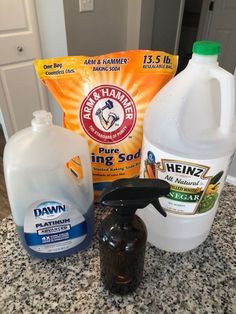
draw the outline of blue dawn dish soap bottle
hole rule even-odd
[[[93,235],[94,215],[93,202],[92,179],[89,152],[86,141],[78,135],[61,127],[52,124],[52,117],[50,113],[45,111],[35,111],[32,126],[21,131],[12,136],[5,147],[4,156],[4,170],[7,190],[13,217],[16,224],[19,237],[23,246],[32,257],[44,259],[50,259],[67,256],[85,248],[89,245]],[[66,167],[66,163],[73,158],[82,165],[81,175],[77,177]]]

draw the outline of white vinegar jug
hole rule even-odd
[[[50,113],[45,111],[35,111],[32,126],[21,131],[12,136],[5,147],[4,156],[4,168],[7,190],[13,217],[17,227],[18,234],[23,246],[31,256],[38,258],[46,258],[50,259],[69,255],[87,247],[91,241],[93,233],[94,218],[93,199],[92,180],[89,151],[86,141],[78,135],[61,127],[52,125],[52,117]],[[66,166],[66,162],[79,155],[83,173],[80,178],[76,178]]]
[[[171,190],[168,196],[160,199],[161,205],[167,210],[167,217],[165,218],[158,214],[151,205],[147,208],[138,212],[146,224],[148,231],[148,240],[157,247],[168,251],[179,252],[190,250],[198,246],[207,238],[217,210],[220,193],[223,187],[229,166],[236,147],[236,131],[234,127],[235,111],[235,91],[233,75],[218,66],[217,57],[220,52],[220,45],[215,42],[195,42],[193,48],[193,55],[187,67],[164,87],[154,98],[147,110],[144,121],[144,134],[141,167],[141,177],[157,178],[165,180],[171,184]]]

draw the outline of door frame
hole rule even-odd
[[[200,15],[200,19],[198,29],[197,36],[197,40],[206,40],[208,37],[212,19],[213,11],[210,11],[209,8],[210,2],[216,2],[213,0],[203,0],[202,2],[202,6]]]
[[[8,135],[5,123],[2,112],[1,107],[0,109],[0,124],[3,130],[3,132],[6,142],[7,142],[9,137],[8,136]]]
[[[41,45],[42,57],[46,59],[55,57],[64,56],[68,56],[68,51],[65,20],[64,11],[64,5],[63,0],[49,0],[51,1],[34,0],[35,4],[36,11],[38,24],[39,34]],[[58,125],[62,125],[62,111],[57,103],[50,93],[46,90],[48,95],[49,103],[49,108],[53,116],[53,122]]]

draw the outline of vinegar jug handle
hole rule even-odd
[[[220,120],[219,131],[224,135],[229,134],[232,130],[233,125],[234,121],[235,109],[235,89],[234,76],[230,73],[219,67],[215,68],[213,68],[209,69],[211,78],[215,78],[219,83],[220,87],[220,95],[221,93],[220,100]]]

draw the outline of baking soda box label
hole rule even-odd
[[[58,102],[64,113],[64,127],[81,135],[88,141],[91,155],[93,177],[95,192],[99,193],[104,187],[107,182],[122,178],[129,178],[139,176],[142,139],[142,126],[145,110],[154,96],[175,74],[177,66],[178,57],[162,52],[145,50],[147,51],[130,51],[113,53],[101,56],[92,57],[78,56],[35,61],[36,72]],[[79,155],[67,164],[75,175],[81,176]]]

